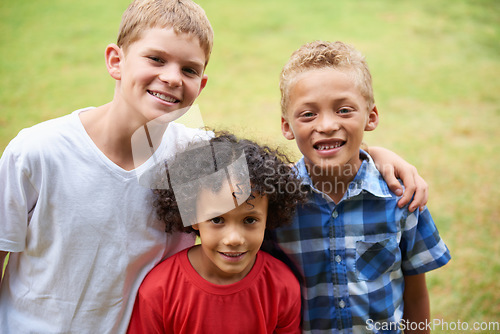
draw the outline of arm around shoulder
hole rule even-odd
[[[418,208],[423,209],[428,199],[428,186],[424,179],[419,175],[417,169],[395,153],[382,147],[370,147],[369,152],[373,159],[377,167],[390,189],[398,196],[403,195],[399,201],[397,206],[402,207],[410,202],[409,208],[411,212]],[[398,178],[402,180],[405,187],[404,194],[400,184]]]

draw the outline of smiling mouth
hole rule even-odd
[[[230,253],[220,252],[218,252],[221,254],[228,257],[236,258],[241,256],[247,252],[236,253],[232,252]]]
[[[333,143],[327,144],[321,144],[313,145],[314,149],[318,150],[319,151],[334,149],[342,146],[346,143],[344,142],[339,142],[341,141]]]
[[[172,97],[170,97],[160,93],[148,90],[147,92],[151,95],[162,100],[163,101],[171,103],[177,103],[181,101]]]

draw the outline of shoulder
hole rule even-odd
[[[32,170],[38,170],[43,163],[47,163],[52,155],[58,156],[56,152],[63,150],[65,146],[72,150],[75,148],[70,145],[66,145],[69,137],[74,136],[78,133],[75,123],[75,114],[71,114],[39,123],[31,127],[21,130],[18,134],[7,146],[2,156],[2,160],[12,162],[20,169],[26,168]],[[62,157],[64,155],[58,154]]]
[[[356,176],[354,181],[357,185],[361,185],[367,190],[374,194],[375,196],[388,198],[389,197],[398,197],[393,193],[391,192],[388,186],[374,162],[371,156],[367,153],[363,151],[360,151],[360,157],[362,160],[362,164]]]
[[[264,265],[267,267],[273,268],[285,271],[287,271],[289,267],[280,260],[274,257],[270,254],[264,251],[259,251],[257,256],[261,256],[263,259]]]
[[[176,274],[184,261],[187,260],[187,248],[167,258],[156,265],[148,274],[145,279],[146,280],[154,281],[158,281],[164,277],[174,274]]]
[[[185,125],[174,122],[170,122],[162,138],[162,148],[158,150],[154,153],[161,155],[157,158],[161,160],[168,158],[177,153],[183,151],[192,143],[196,142],[207,141],[214,136],[212,132],[196,128],[190,128],[185,126]]]
[[[180,280],[178,280],[183,274],[181,263],[183,259],[183,254],[187,251],[185,250],[175,254],[156,265],[146,276],[141,284],[139,291],[140,295],[154,295],[159,294],[159,296],[163,295],[162,291],[174,291],[176,285],[179,286]]]
[[[401,196],[397,196],[390,190],[388,186],[371,157],[365,151],[360,151],[360,157],[362,160],[362,164],[353,181],[349,185],[347,192],[347,197],[349,198],[361,195],[363,206],[371,210],[375,209],[386,212],[396,211],[400,213],[407,211],[407,206],[403,208],[399,208],[397,204]],[[368,204],[372,202],[377,203],[372,207]],[[384,206],[380,204],[384,202]]]
[[[192,141],[207,140],[213,137],[213,132],[205,130],[198,128],[191,128],[181,124],[175,122],[171,122],[168,126],[166,133],[167,139],[171,138],[180,143],[186,144]]]
[[[287,287],[294,289],[299,288],[299,284],[297,279],[290,268],[284,263],[278,259],[267,253],[263,251],[259,251],[258,256],[261,256],[263,259],[263,272],[265,279],[268,284],[274,284],[278,286]]]
[[[290,311],[300,309],[301,299],[301,288],[298,280],[289,267],[279,260],[264,252],[260,251],[258,255],[264,257],[264,264],[263,269],[261,272],[261,279],[256,280],[255,288],[259,291],[259,294],[266,293],[271,296],[274,304],[286,308]],[[294,304],[294,308],[290,306]]]
[[[77,125],[75,111],[74,113],[39,123],[31,127],[21,130],[15,138],[11,141],[7,147],[11,152],[15,152],[19,154],[25,153],[27,154],[33,151],[37,151],[45,149],[50,149],[56,147],[57,142],[66,137],[74,136],[76,132],[75,128]]]

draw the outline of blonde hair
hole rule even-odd
[[[191,0],[134,0],[125,11],[122,17],[117,41],[117,45],[126,51],[128,46],[141,38],[141,34],[144,30],[154,28],[171,28],[177,33],[190,33],[197,37],[204,52],[206,57],[205,67],[207,65],[213,46],[213,31],[209,21],[203,9]]]
[[[363,55],[353,47],[340,41],[333,42],[315,41],[302,46],[292,54],[290,58],[283,68],[280,77],[281,104],[282,114],[286,118],[286,112],[290,97],[289,96],[290,90],[294,83],[298,75],[309,70],[328,68],[343,70],[351,70],[354,75],[355,83],[363,96],[366,100],[370,109],[374,106],[374,99],[372,85],[372,78],[366,61]]]

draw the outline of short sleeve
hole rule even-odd
[[[19,152],[20,144],[14,139],[6,148],[0,160],[0,250],[11,252],[19,252],[24,250],[26,237],[30,214],[34,207],[38,197],[38,193],[31,181],[29,175],[29,170],[26,156]]]
[[[449,250],[441,238],[428,209],[421,212],[416,211],[408,215],[402,227],[402,236],[400,246],[402,254],[402,270],[404,275],[414,275],[424,273],[440,267],[446,264],[451,258]]]

